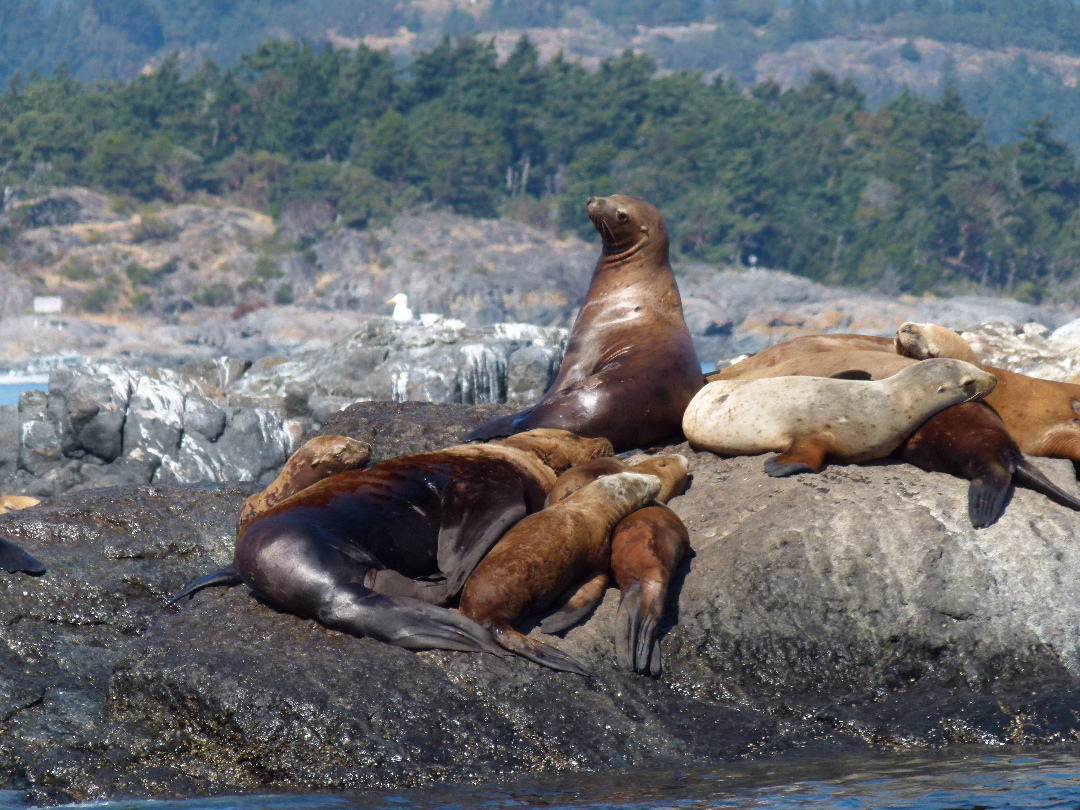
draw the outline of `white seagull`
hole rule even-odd
[[[408,300],[407,295],[400,293],[387,301],[388,304],[394,304],[394,309],[391,316],[394,321],[401,322],[411,322],[415,319],[413,311],[408,305]]]

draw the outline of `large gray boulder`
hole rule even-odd
[[[1080,711],[1080,515],[1027,490],[1017,490],[1000,522],[977,532],[967,522],[966,482],[892,462],[829,468],[821,474],[771,480],[757,458],[725,459],[673,446],[690,459],[691,488],[671,504],[689,528],[695,555],[678,570],[665,622],[664,675],[658,680],[617,670],[612,637],[618,594],[612,589],[594,615],[561,638],[547,638],[593,669],[593,679],[545,670],[522,659],[443,652],[414,653],[332,632],[264,605],[242,588],[205,590],[176,608],[161,610],[165,597],[193,577],[229,562],[236,511],[252,487],[132,488],[66,495],[42,506],[0,517],[0,531],[50,566],[45,577],[0,577],[0,711],[0,763],[9,787],[27,787],[35,800],[409,785],[528,771],[683,765],[776,751],[820,739],[840,745],[903,747],[958,743],[1053,742],[1074,738]],[[483,417],[460,406],[415,449],[424,450]],[[361,432],[409,418],[400,411],[339,422],[339,430]],[[1049,476],[1075,489],[1068,463],[1038,461]]]

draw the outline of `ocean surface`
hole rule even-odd
[[[527,777],[495,783],[407,790],[378,790],[336,795],[293,794],[165,801],[123,800],[65,806],[119,810],[270,810],[522,810],[533,808],[588,810],[707,810],[711,808],[752,808],[759,810],[839,809],[844,810],[975,810],[979,808],[1037,808],[1074,810],[1080,806],[1080,748],[1064,747],[1047,749],[979,748],[897,754],[793,754],[699,770],[656,771],[642,770]],[[0,792],[0,810],[26,810],[27,806],[17,792]]]
[[[47,382],[28,382],[26,383],[0,383],[0,405],[6,405],[17,404],[20,394],[25,391],[34,390],[47,390],[48,387]]]

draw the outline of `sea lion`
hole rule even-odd
[[[35,506],[40,504],[40,500],[29,496],[11,495],[0,496],[0,514],[4,514],[11,511],[18,511]]]
[[[560,430],[538,430],[486,445],[461,445],[440,451],[388,459],[367,469],[343,472],[318,481],[253,518],[238,534],[231,566],[193,583],[171,601],[207,585],[241,581],[277,608],[318,621],[330,628],[411,648],[436,648],[503,653],[482,628],[459,614],[438,606],[456,595],[477,563],[511,525],[527,514],[539,510],[558,473],[572,465],[613,452],[607,440],[581,438]]]
[[[679,517],[666,506],[649,505],[627,516],[616,527],[612,535],[611,570],[621,594],[616,621],[616,659],[619,668],[660,676],[662,669],[660,639],[660,622],[666,602],[671,575],[690,548],[688,531]]]
[[[609,438],[617,451],[648,445],[679,431],[683,410],[705,381],[684,319],[678,288],[669,263],[667,229],[656,208],[633,197],[614,196],[607,198],[590,197],[585,208],[602,238],[603,248],[583,304],[574,323],[558,377],[536,406],[481,426],[465,437],[466,441],[489,439],[539,427],[563,428],[579,435]]]
[[[549,506],[564,499],[601,476],[623,471],[655,475],[661,480],[661,489],[648,509],[636,512],[624,519],[614,530],[609,573],[619,585],[621,594],[616,633],[616,649],[625,651],[617,659],[622,667],[640,672],[660,673],[659,622],[666,602],[668,586],[672,573],[684,556],[690,542],[684,526],[680,533],[681,520],[662,505],[683,492],[688,478],[688,461],[681,455],[657,455],[633,465],[614,459],[597,459],[570,469],[560,476],[545,502]],[[543,632],[556,633],[571,627],[591,612],[601,602],[609,581],[608,571],[574,586],[564,594],[559,607],[541,622]],[[641,511],[649,511],[647,516],[638,518]]]
[[[749,455],[774,450],[780,453],[764,462],[768,475],[780,476],[807,471],[819,472],[827,456],[849,464],[887,456],[926,419],[948,406],[985,396],[994,386],[994,376],[959,360],[935,360],[917,363],[882,381],[871,381],[806,377],[790,377],[754,380],[727,380],[710,383],[693,399],[684,416],[683,429],[692,446],[730,455]]]
[[[535,662],[554,669],[588,675],[589,671],[567,654],[518,632],[512,625],[524,617],[541,612],[574,584],[607,575],[611,550],[610,537],[612,529],[630,513],[642,507],[659,493],[662,483],[654,476],[625,472],[600,477],[557,504],[520,520],[492,549],[477,566],[463,587],[459,611],[489,631],[500,646]]]
[[[999,415],[1021,451],[1029,455],[1069,459],[1080,467],[1080,385],[1039,379],[976,362],[978,367],[996,376],[999,384],[984,401]],[[934,355],[975,357],[973,351],[960,335],[939,325],[904,323],[896,333],[896,349],[898,353],[919,359]]]
[[[995,523],[1003,511],[1013,479],[1070,508],[1080,509],[1080,501],[1054,484],[1025,458],[1001,420],[993,410],[981,401],[953,405],[930,417],[893,452],[894,456],[926,471],[947,473],[970,480],[968,495],[969,517],[974,528],[981,528]],[[743,379],[757,379],[786,376],[810,376],[823,377],[843,375],[850,379],[861,375],[863,379],[882,380],[918,362],[912,358],[883,352],[851,350],[802,355],[770,367],[750,370]]]
[[[826,335],[809,335],[793,338],[774,345],[744,360],[708,375],[707,382],[712,382],[729,379],[746,379],[751,372],[774,366],[796,357],[808,354],[849,350],[858,350],[894,353],[893,342],[890,338],[856,334],[830,334]]]
[[[277,477],[263,490],[247,499],[241,508],[237,524],[238,533],[255,517],[294,494],[323,479],[344,471],[362,468],[371,456],[371,446],[344,436],[329,435],[315,437],[307,442],[288,459]]]

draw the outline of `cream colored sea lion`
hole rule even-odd
[[[0,515],[12,511],[18,511],[35,506],[40,504],[40,500],[29,496],[11,495],[0,496]]]
[[[562,428],[583,436],[601,436],[610,440],[617,451],[648,445],[678,432],[685,406],[705,382],[683,315],[681,299],[669,261],[668,231],[660,214],[652,205],[632,197],[614,196],[607,198],[588,198],[586,211],[603,238],[603,250],[584,301],[573,326],[558,377],[539,403],[528,409],[481,426],[466,436],[466,441],[488,439],[539,427]]]
[[[1039,379],[983,364],[975,363],[982,369],[997,376],[998,385],[985,401],[999,415],[1021,451],[1029,455],[1070,459],[1080,466],[1080,385]],[[975,357],[970,345],[952,330],[933,324],[904,323],[896,333],[896,350],[901,354],[918,359],[937,355]]]
[[[612,530],[624,517],[645,505],[659,493],[662,482],[655,476],[624,472],[599,478],[558,503],[523,519],[505,534],[477,566],[463,588],[459,608],[462,614],[489,631],[501,646],[528,659],[554,669],[586,675],[590,674],[578,661],[555,648],[520,634],[513,625],[527,616],[542,612],[573,585],[606,575],[610,562]]]
[[[729,455],[751,455],[773,450],[781,454],[764,462],[767,474],[774,476],[820,470],[827,457],[850,464],[887,456],[928,417],[948,406],[985,396],[994,386],[994,376],[959,360],[919,362],[882,381],[868,381],[805,377],[720,381],[708,384],[691,403],[684,416],[683,429],[692,446]]]
[[[172,601],[207,585],[243,582],[264,599],[282,610],[316,620],[330,628],[414,649],[433,648],[504,653],[482,628],[459,614],[438,606],[455,596],[475,566],[507,529],[524,516],[540,509],[558,474],[573,464],[613,452],[607,439],[585,439],[560,430],[540,430],[488,445],[462,445],[435,452],[391,458],[367,469],[339,473],[309,486],[253,518],[237,536],[232,565],[193,583]]]
[[[255,517],[309,486],[334,474],[363,467],[371,456],[371,447],[365,443],[343,436],[328,435],[315,437],[307,442],[288,459],[279,475],[263,490],[248,498],[242,506],[237,524],[238,534]]]
[[[893,341],[888,338],[856,334],[804,335],[784,341],[760,352],[742,361],[715,372],[707,377],[708,382],[730,379],[752,379],[750,373],[777,365],[793,358],[809,354],[850,350],[875,351],[893,353]]]
[[[1044,494],[1057,502],[1074,509],[1080,509],[1080,501],[1054,484],[1024,457],[1002,421],[992,409],[981,401],[953,405],[930,417],[895,450],[893,455],[924,470],[949,473],[969,480],[969,517],[974,527],[981,528],[993,524],[1003,512],[1011,484],[1015,481]],[[849,379],[857,378],[879,380],[889,377],[919,361],[903,356],[877,351],[857,351],[851,350],[802,355],[772,366],[749,371],[745,379],[759,379],[783,376],[809,376],[826,377],[842,375]]]

